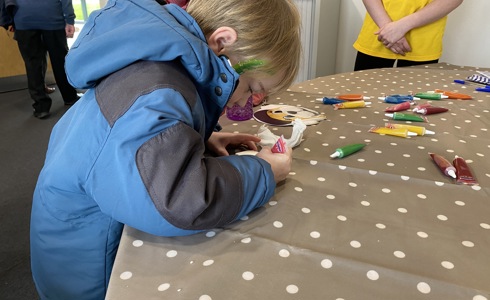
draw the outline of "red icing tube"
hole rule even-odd
[[[445,112],[449,111],[448,110],[447,108],[439,107],[426,107],[419,109],[414,111],[414,112],[425,115],[434,114]]]
[[[442,173],[447,176],[451,177],[455,179],[457,178],[456,173],[456,168],[446,159],[442,156],[434,153],[429,153],[429,154],[434,162],[439,168]]]
[[[466,162],[463,158],[456,156],[454,160],[453,159],[453,164],[456,169],[457,181],[457,183],[461,184],[474,185],[478,185],[477,181],[476,180],[473,176],[471,171],[468,166]]]
[[[410,108],[411,104],[409,101],[406,101],[389,107],[388,106],[385,110],[385,112],[395,112],[407,110]]]

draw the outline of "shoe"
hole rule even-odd
[[[77,102],[81,97],[77,96],[77,98],[75,100],[67,102],[64,102],[65,106],[71,106]]]
[[[51,87],[45,86],[45,90],[46,94],[50,94],[54,92],[55,92],[56,88],[55,87]]]
[[[40,112],[34,111],[33,115],[35,115],[33,116],[39,119],[44,119],[50,116],[50,113],[48,112]]]

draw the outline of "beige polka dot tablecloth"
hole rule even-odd
[[[274,299],[369,300],[391,299],[490,300],[490,93],[477,92],[474,85],[453,84],[453,79],[464,79],[479,69],[442,64],[410,68],[382,69],[332,75],[296,84],[290,90],[267,100],[271,104],[287,104],[312,109],[327,116],[325,121],[307,127],[301,144],[295,148],[292,171],[285,182],[278,186],[275,195],[268,204],[227,228],[211,230],[190,237],[168,238],[156,237],[128,227],[124,231],[109,286],[107,299],[183,299],[206,300]],[[425,92],[436,88],[470,94],[474,100],[418,101],[448,108],[448,112],[427,116],[428,123],[411,124],[424,126],[436,134],[406,138],[368,133],[370,127],[381,126],[388,122],[401,123],[385,116],[384,109],[391,105],[377,99],[383,95]],[[464,158],[480,185],[461,185],[441,173],[429,156],[429,152],[439,154],[451,161],[457,156]],[[369,107],[336,110],[315,100],[320,97],[354,93],[371,97]],[[223,118],[221,123],[226,131],[256,133],[261,124],[254,120],[235,122]],[[334,149],[352,143],[366,143],[363,150],[341,159],[330,159]],[[273,133],[287,137],[291,134],[291,127],[270,127]]]

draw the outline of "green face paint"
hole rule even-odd
[[[334,158],[339,157],[337,158],[342,158],[349,155],[354,153],[360,150],[366,146],[366,144],[359,143],[357,144],[353,144],[347,145],[343,147],[337,148],[335,152],[329,156],[332,158]]]
[[[264,65],[264,61],[255,59],[251,59],[246,61],[237,63],[238,64],[233,65],[233,67],[238,74],[242,75],[245,71],[252,70],[262,65]]]
[[[421,122],[427,122],[427,119],[424,117],[416,115],[410,114],[401,113],[397,112],[392,113],[386,114],[385,115],[385,116],[390,117],[394,120],[406,121]]]

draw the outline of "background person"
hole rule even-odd
[[[396,60],[399,67],[432,63],[436,63],[442,54],[443,37],[447,19],[447,15],[461,4],[464,0],[412,0],[408,1],[400,0],[363,0],[367,13],[358,37],[353,46],[358,51],[354,71],[377,68],[393,67]]]
[[[68,51],[67,38],[72,38],[75,31],[74,22],[75,16],[71,0],[16,0],[16,9],[14,13],[15,35],[21,55],[25,63],[29,94],[33,100],[34,116],[41,119],[49,117],[52,100],[48,95],[49,91],[45,86],[46,52],[49,56],[55,80],[63,99],[65,105],[72,105],[78,100],[77,91],[68,82],[64,69],[65,57]]]

